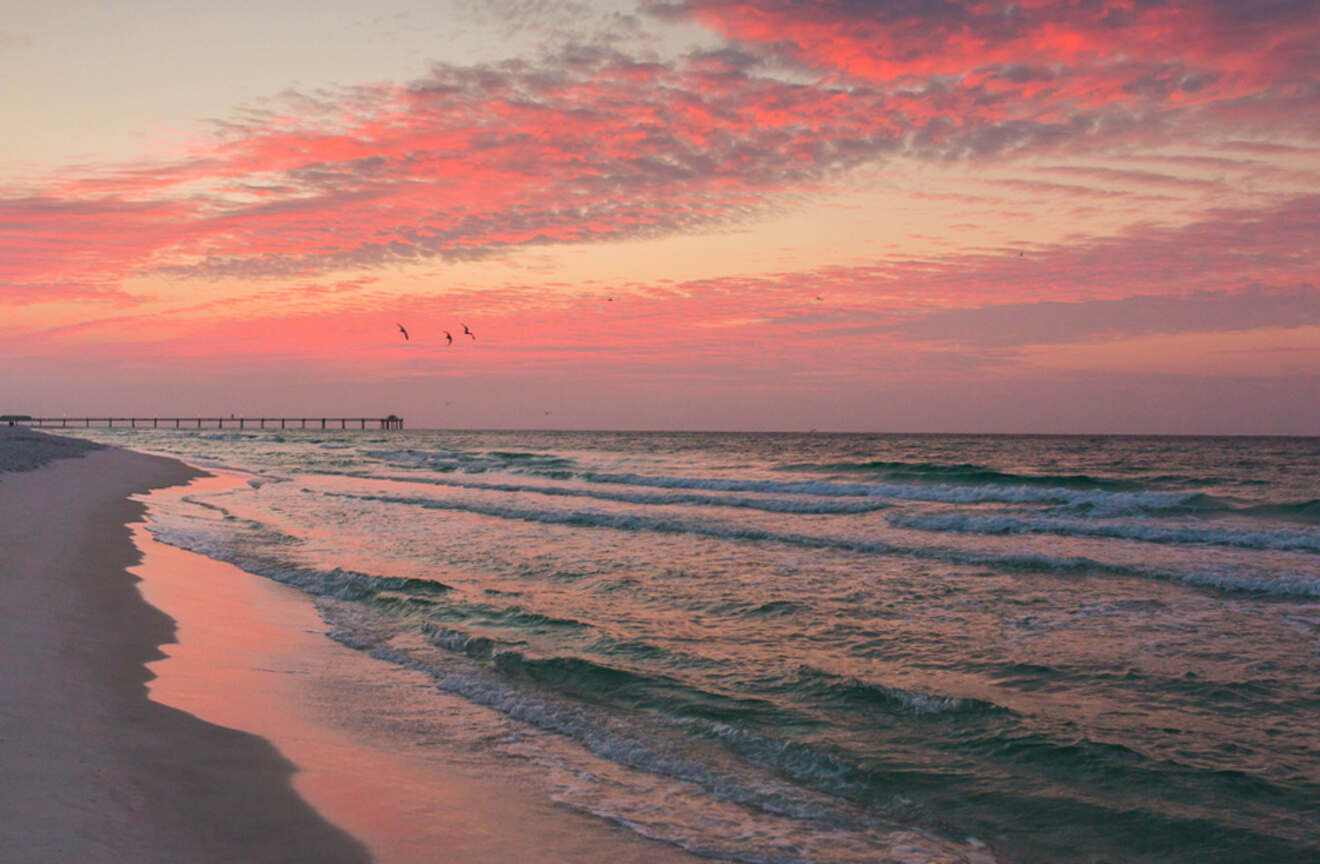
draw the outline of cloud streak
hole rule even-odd
[[[624,380],[659,376],[730,381],[746,376],[776,375],[805,382],[816,376],[886,380],[915,374],[940,375],[1013,367],[1034,346],[1113,343],[1146,336],[1275,330],[1284,345],[1320,325],[1320,288],[1313,239],[1320,231],[1320,196],[1289,199],[1270,211],[1237,210],[1177,228],[1140,227],[1110,238],[1038,248],[1021,257],[1011,250],[926,258],[891,258],[855,265],[683,281],[613,284],[587,293],[547,284],[457,289],[400,298],[370,278],[335,282],[296,282],[243,297],[227,297],[168,310],[90,319],[14,340],[12,349],[30,356],[64,356],[72,346],[113,359],[167,360],[202,365],[297,363],[359,376],[508,374],[532,367],[545,374]],[[466,319],[482,334],[481,342],[449,346],[440,335]],[[405,321],[413,338],[407,345],[398,341],[393,322]]]

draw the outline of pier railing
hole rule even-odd
[[[404,418],[394,415],[383,417],[241,417],[232,415],[228,417],[48,417],[0,417],[11,425],[20,425],[44,428],[69,428],[114,427],[118,425],[130,428],[172,428],[181,429],[222,428],[337,429],[360,429],[400,430],[404,428]]]

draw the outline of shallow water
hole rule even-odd
[[[436,731],[492,776],[515,767],[539,785],[535,794],[717,860],[759,862],[968,861],[1279,861],[1320,854],[1320,439],[429,432],[356,433],[93,430],[82,435],[248,473],[243,489],[191,495],[151,513],[155,537],[311,592],[336,640],[430,675],[447,708],[435,714]]]

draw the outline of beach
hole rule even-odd
[[[215,560],[154,541],[143,522],[148,503],[176,503],[186,495],[246,485],[239,476],[212,476],[174,460],[31,431],[6,429],[0,435],[0,543],[6,551],[0,585],[4,616],[0,754],[0,844],[6,862],[368,862],[605,862],[621,860],[682,864],[695,860],[678,849],[645,840],[624,828],[535,799],[501,779],[472,777],[428,745],[436,702],[430,675],[383,665],[324,636],[326,628],[306,594]]]
[[[159,646],[174,639],[174,622],[142,600],[127,569],[138,557],[125,524],[141,517],[143,506],[128,500],[128,495],[185,482],[199,473],[177,462],[113,448],[96,449],[23,430],[5,430],[0,438],[0,491],[0,607],[5,611],[0,623],[0,766],[0,847],[8,863],[63,862],[299,861],[362,862],[369,858],[361,845],[322,818],[295,793],[289,781],[294,767],[263,739],[206,722],[148,699],[146,662],[161,656]]]

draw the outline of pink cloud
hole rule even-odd
[[[1320,27],[1320,5],[1313,0],[1244,4],[1217,0],[1061,2],[1054,0],[923,0],[895,3],[867,3],[844,0],[804,3],[779,0],[751,3],[740,0],[659,0],[648,5],[658,15],[690,15],[734,41],[856,79],[887,82],[942,76],[968,76],[993,90],[1017,83],[1016,94],[1029,98],[1062,88],[1076,99],[1112,99],[1124,91],[1175,100],[1236,97],[1268,87],[1294,87],[1313,81],[1319,59],[1314,46]]]
[[[1308,129],[1299,105],[1314,98],[1315,3],[1289,1],[1246,16],[1221,3],[1101,4],[919,2],[882,6],[833,1],[811,6],[694,1],[655,10],[688,14],[735,41],[720,51],[695,52],[671,62],[642,61],[607,49],[577,47],[542,59],[471,67],[437,64],[427,76],[406,86],[370,85],[308,95],[294,93],[223,122],[183,160],[65,172],[33,181],[34,190],[0,194],[0,282],[7,297],[39,297],[51,290],[107,298],[123,279],[143,274],[298,277],[430,259],[470,260],[521,247],[601,242],[695,231],[754,218],[851,167],[893,157],[1000,159],[1040,152],[1063,154],[1111,145],[1169,142],[1211,131],[1230,138],[1271,125]],[[785,59],[820,71],[819,81],[799,84],[778,74]],[[1124,180],[1155,187],[1198,182],[1133,171]]]

